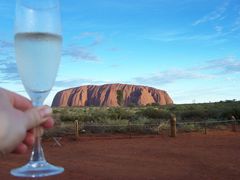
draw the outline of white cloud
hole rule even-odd
[[[0,48],[13,48],[13,43],[8,41],[2,40],[0,40]]]
[[[223,58],[217,59],[215,59],[208,61],[207,62],[205,65],[195,68],[195,69],[204,70],[217,70],[219,74],[227,74],[236,73],[240,73],[240,60],[234,57],[230,57],[232,56]]]
[[[74,59],[75,60],[79,60],[92,61],[94,62],[99,61],[99,58],[94,54],[87,49],[83,47],[77,46],[71,46],[65,49],[63,49],[62,54],[64,56],[68,56]]]
[[[208,14],[197,20],[192,24],[195,26],[201,24],[206,23],[210,21],[221,20],[225,18],[224,16],[229,4],[229,1],[225,1],[222,5],[218,7],[213,11]]]
[[[190,32],[184,31],[186,32],[181,31],[177,32],[177,31],[173,32],[164,32],[147,35],[143,36],[147,39],[157,41],[168,42],[185,41],[211,41],[211,43],[215,42],[216,41],[222,40],[225,34],[219,32],[217,33],[207,33],[203,34],[203,33]],[[220,29],[220,25],[218,28],[218,31],[222,30]]]
[[[215,30],[218,34],[222,33],[222,32],[224,28],[221,26],[217,25],[216,27],[215,25]]]
[[[171,69],[147,76],[142,76],[136,77],[132,80],[138,83],[144,84],[155,85],[172,84],[178,81],[187,80],[208,80],[220,78],[230,79],[229,75],[234,75],[232,74],[240,73],[240,60],[237,59],[233,57],[225,57],[227,58],[223,58],[206,61],[204,65],[196,66],[198,67],[193,67],[186,69]]]
[[[95,32],[85,32],[81,33],[78,37],[77,35],[74,39],[82,41],[84,41],[84,40],[88,42],[89,43],[84,45],[87,47],[92,47],[98,45],[102,42],[103,38],[99,33]]]
[[[231,32],[234,32],[240,30],[240,6],[238,9],[238,14],[236,19],[231,29]]]
[[[147,77],[138,77],[134,78],[134,82],[135,81],[138,83],[144,84],[159,85],[164,84],[173,83],[180,80],[184,80],[203,79],[211,79],[215,77],[216,76],[201,73],[184,69],[170,69],[165,71],[164,71],[154,74],[156,75],[151,75]]]
[[[13,61],[9,61],[7,57],[6,59],[0,61],[0,80],[1,80],[5,82],[12,81],[16,81],[20,80],[20,78],[18,72],[16,63]]]
[[[63,49],[62,54],[64,56],[68,56],[75,60],[79,60],[92,61],[99,61],[99,57],[96,56],[93,52],[93,48],[98,45],[102,43],[102,37],[99,33],[95,32],[84,32],[79,35],[80,36],[75,36],[73,39],[74,43],[71,45]]]
[[[116,52],[120,50],[121,49],[114,47],[110,47],[112,48],[108,48],[107,50],[112,52]]]
[[[55,85],[55,87],[59,87],[68,88],[77,87],[82,85],[91,84],[103,84],[107,82],[105,81],[101,81],[90,79],[79,78],[77,79],[68,79],[56,80]]]

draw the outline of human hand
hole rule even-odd
[[[53,126],[54,122],[51,116],[52,110],[51,108],[47,106],[37,107],[33,107],[31,101],[30,101],[24,97],[17,94],[4,89],[0,88],[0,152],[5,153],[12,152],[21,154],[27,151],[29,146],[33,145],[35,139],[34,136],[33,128],[40,126],[43,134],[43,129],[50,128]]]

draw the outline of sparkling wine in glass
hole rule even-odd
[[[17,0],[16,7],[15,30],[15,51],[18,70],[23,84],[32,101],[34,106],[42,106],[43,102],[49,93],[55,81],[56,76],[61,56],[61,46],[62,42],[60,13],[59,0]],[[40,128],[35,128],[35,141],[29,162],[24,166],[11,170],[12,175],[20,177],[41,177],[59,174],[65,170],[61,167],[58,167],[50,164],[45,160],[44,153],[41,144]]]

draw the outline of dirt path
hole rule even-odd
[[[48,162],[65,167],[65,172],[58,176],[43,178],[43,180],[51,180],[56,179],[60,180],[95,179],[160,179],[168,180],[177,179],[194,180],[201,179],[218,180],[223,179],[236,180],[240,179],[240,132],[235,133],[227,131],[219,131],[217,132],[211,132],[206,135],[199,133],[189,133],[181,134],[176,138],[171,138],[165,135],[150,137],[143,136],[131,138],[115,136],[108,138],[82,137],[78,142],[73,140],[65,139],[61,142],[64,146],[62,147],[52,147],[53,141],[44,141],[44,147]],[[0,159],[0,179],[5,180],[18,179],[9,175],[10,169],[21,165],[27,161],[29,154],[24,156],[14,155],[9,155]]]

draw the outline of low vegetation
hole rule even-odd
[[[132,106],[130,107],[76,107],[58,108],[54,108],[54,113],[55,119],[66,127],[68,124],[73,124],[75,120],[79,121],[82,132],[97,133],[106,133],[110,132],[115,133],[134,132],[142,133],[157,133],[160,131],[168,129],[170,116],[173,114],[177,117],[177,126],[184,131],[189,131],[200,130],[205,124],[210,122],[209,127],[220,126],[217,122],[230,120],[233,115],[236,119],[240,119],[240,101],[229,100],[213,103],[190,104],[172,105],[167,105],[163,106],[156,104],[139,107]],[[119,98],[119,104],[121,104],[121,98]]]

